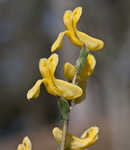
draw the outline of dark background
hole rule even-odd
[[[44,86],[42,86],[40,96],[38,99],[27,102],[26,95],[27,92],[37,80],[41,78],[38,68],[39,59],[43,57],[47,57],[51,54],[50,49],[52,44],[55,40],[59,32],[64,31],[64,26],[62,22],[62,19],[65,9],[73,9],[78,6],[83,6],[83,14],[78,24],[78,28],[84,32],[104,40],[105,45],[103,50],[94,53],[97,60],[97,63],[94,75],[89,79],[87,89],[87,96],[85,101],[75,107],[70,114],[70,125],[69,130],[76,135],[80,135],[84,129],[97,125],[100,129],[100,137],[97,143],[89,149],[104,150],[117,150],[130,149],[130,144],[129,140],[130,136],[130,108],[130,66],[130,24],[129,20],[130,16],[130,0],[121,1],[123,0],[46,0],[0,0],[0,150],[14,150],[17,148],[17,144],[21,142],[23,137],[27,135],[31,138],[33,145],[33,150],[47,150],[56,149],[58,145],[52,137],[51,131],[55,126],[60,125],[60,115],[57,106],[56,98],[46,93]],[[60,63],[57,69],[56,77],[63,78],[63,66],[64,62],[68,61],[74,64],[79,54],[79,49],[70,43],[67,38],[64,38],[63,49],[58,52],[60,56]]]

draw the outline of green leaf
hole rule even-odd
[[[70,111],[70,107],[68,101],[63,98],[62,98],[58,100],[58,104],[62,117],[63,120],[68,120],[68,114]]]

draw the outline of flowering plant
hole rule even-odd
[[[95,126],[85,130],[81,137],[77,137],[73,135],[67,131],[69,117],[68,116],[71,109],[76,105],[82,102],[85,96],[86,87],[88,78],[93,74],[96,63],[96,58],[89,52],[96,51],[102,49],[104,45],[103,41],[92,37],[82,32],[77,29],[77,24],[79,20],[82,13],[82,8],[77,6],[73,11],[69,10],[65,11],[64,15],[63,20],[66,30],[60,33],[51,48],[51,52],[55,51],[62,48],[62,43],[64,35],[67,35],[71,43],[81,48],[79,57],[77,60],[75,65],[73,65],[68,62],[64,63],[64,77],[68,80],[66,81],[62,80],[55,77],[55,73],[59,60],[59,56],[55,53],[51,54],[50,58],[41,58],[39,64],[39,68],[42,78],[38,80],[32,88],[28,91],[27,96],[28,101],[33,98],[37,98],[40,93],[40,85],[43,84],[49,94],[53,95],[58,97],[58,105],[62,116],[63,124],[63,131],[56,126],[52,131],[53,136],[60,145],[60,150],[82,150],[86,148],[95,143],[98,138],[99,128]],[[25,137],[22,143],[18,145],[18,150],[31,150],[32,148],[31,142],[28,137]]]

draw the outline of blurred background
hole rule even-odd
[[[56,149],[58,145],[52,136],[51,131],[55,126],[60,126],[60,114],[57,105],[57,99],[46,92],[44,86],[41,87],[40,97],[37,100],[27,101],[26,96],[27,91],[31,88],[36,81],[41,78],[38,67],[39,59],[43,57],[47,57],[51,54],[50,49],[52,44],[55,40],[59,32],[64,31],[64,26],[62,22],[62,19],[65,9],[73,9],[78,6],[83,6],[83,14],[78,24],[78,28],[82,31],[87,33],[90,35],[104,40],[105,45],[103,50],[94,53],[97,60],[97,63],[94,75],[88,80],[86,92],[87,92],[87,97],[82,103],[74,107],[70,115],[70,121],[69,130],[74,134],[79,136],[85,129],[95,125],[100,128],[100,137],[96,144],[89,149],[92,150],[115,150],[130,149],[130,126],[129,128],[130,120],[130,68],[130,24],[129,20],[130,16],[130,0],[112,0],[61,0],[0,0],[0,82],[0,136],[0,150],[16,150],[18,144],[21,143],[23,137],[27,135],[29,136],[33,144],[33,150],[52,150]],[[63,66],[64,62],[68,61],[74,64],[79,54],[79,49],[70,43],[66,37],[64,39],[62,51],[57,52],[60,56],[60,62],[57,68],[56,77],[63,78]]]

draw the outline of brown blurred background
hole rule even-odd
[[[89,79],[87,89],[87,96],[85,101],[75,107],[70,114],[70,125],[69,129],[74,135],[79,135],[87,128],[96,125],[100,128],[100,137],[97,143],[89,149],[92,150],[126,150],[130,149],[130,129],[129,125],[130,121],[130,68],[130,24],[129,20],[130,16],[130,0],[112,0],[53,0],[0,0],[0,82],[0,136],[0,150],[16,150],[17,144],[21,142],[22,138],[27,135],[30,137],[33,143],[33,150],[55,150],[58,146],[51,134],[51,131],[55,126],[60,125],[60,115],[57,106],[56,98],[46,93],[44,86],[42,86],[40,96],[38,99],[28,102],[26,99],[26,94],[29,88],[31,88],[37,79],[41,78],[38,68],[39,59],[43,57],[47,57],[51,54],[50,49],[59,32],[64,31],[64,26],[62,22],[62,19],[65,9],[73,9],[78,6],[83,6],[83,14],[78,25],[78,28],[92,36],[103,39],[105,43],[104,49],[102,51],[96,52],[94,54],[97,60],[97,64],[94,75]],[[57,69],[56,77],[63,78],[63,63],[67,61],[74,63],[79,54],[79,50],[76,46],[71,45],[67,38],[64,37],[63,50],[58,52],[60,56],[60,63]]]

